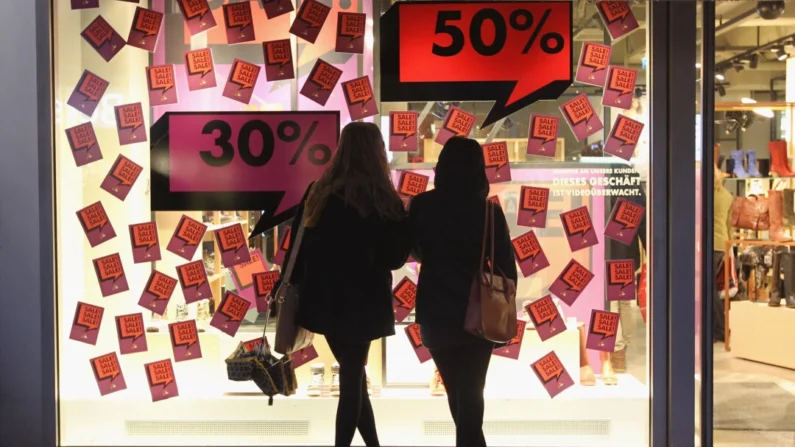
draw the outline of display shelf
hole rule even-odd
[[[795,369],[795,350],[789,349],[782,349],[779,341],[795,339],[795,309],[791,309],[784,306],[773,307],[761,302],[742,301],[733,303],[732,306],[737,312],[733,320],[733,332],[732,354],[736,357],[768,364],[791,369]]]

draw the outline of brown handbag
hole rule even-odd
[[[465,330],[474,335],[496,343],[507,343],[516,336],[516,324],[517,316],[515,299],[516,295],[516,287],[514,281],[507,278],[499,272],[495,275],[495,263],[494,252],[495,248],[494,205],[490,201],[486,201],[485,219],[480,263],[472,284],[465,321]],[[490,256],[488,260],[488,271],[483,271],[486,264],[487,234],[490,234]]]
[[[736,197],[733,199],[731,216],[732,222],[732,226],[739,229],[744,229],[758,231],[765,231],[769,229],[770,220],[767,199],[754,195],[746,197]]]

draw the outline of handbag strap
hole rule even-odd
[[[494,276],[494,256],[495,250],[494,246],[495,242],[494,219],[494,206],[488,199],[486,202],[484,220],[484,227],[482,239],[482,245],[480,263],[478,269],[479,275],[482,270],[483,266],[486,261],[486,247],[489,242],[491,242],[489,264],[489,272],[490,278],[489,285],[493,290],[494,284],[493,278]]]
[[[489,220],[489,215],[488,217],[490,201],[486,200],[485,210],[484,215],[484,226],[482,238],[482,246],[480,259],[480,263],[477,270],[479,275],[482,270],[485,263],[485,259],[487,240],[487,235]]]
[[[305,228],[305,220],[302,216],[295,238],[293,241],[292,248],[283,277],[282,278],[283,283],[290,283],[292,272],[301,246]],[[310,190],[307,195],[311,194],[313,186],[310,186]]]

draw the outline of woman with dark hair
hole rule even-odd
[[[485,163],[482,148],[475,140],[455,136],[447,141],[440,154],[435,173],[435,189],[421,194],[413,199],[410,206],[409,219],[414,239],[412,254],[422,265],[419,277],[416,303],[416,315],[424,345],[429,349],[447,390],[449,407],[456,426],[456,447],[485,447],[486,443],[482,430],[484,407],[483,393],[487,371],[494,344],[466,332],[464,328],[466,311],[473,280],[479,270],[486,209],[489,186],[485,173]],[[495,235],[494,260],[495,270],[516,282],[517,275],[507,222],[501,209],[495,205],[494,214]]]
[[[392,280],[391,271],[402,266],[408,258],[410,239],[403,205],[393,186],[380,130],[372,123],[352,122],[343,129],[336,154],[322,177],[307,190],[292,225],[292,234],[297,234],[299,222],[304,221],[305,230],[291,280],[300,287],[300,299],[296,323],[314,333],[324,335],[339,365],[340,392],[336,420],[335,447],[350,447],[357,427],[367,447],[379,447],[373,410],[367,392],[365,368],[371,341],[395,334],[391,290]],[[291,258],[288,250],[285,259]]]

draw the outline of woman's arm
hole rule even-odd
[[[492,204],[494,211],[494,245],[494,249],[495,265],[500,272],[508,278],[516,282],[518,278],[517,270],[510,236],[508,224],[501,207]]]
[[[404,265],[408,257],[411,245],[410,231],[407,216],[403,216],[399,221],[386,221],[381,225],[381,229],[376,241],[378,251],[377,253],[380,264],[392,270],[396,270]]]

